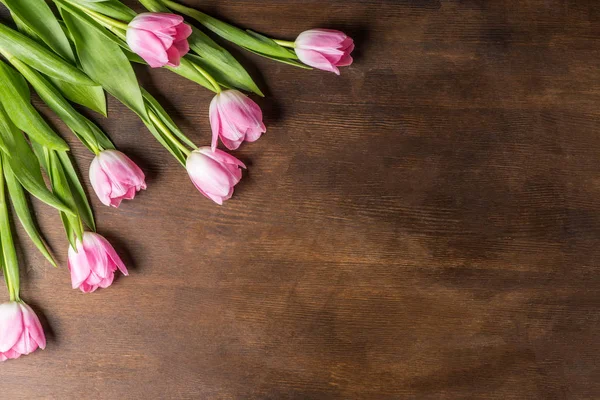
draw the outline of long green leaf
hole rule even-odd
[[[20,61],[12,58],[11,62],[17,69],[29,82],[41,98],[83,142],[92,152],[108,148],[113,148],[112,144],[100,130],[93,131],[90,126],[94,124],[77,111],[71,105],[53,85],[49,82],[39,73]],[[97,136],[99,132],[103,137],[100,144]],[[105,147],[107,142],[109,146]]]
[[[69,42],[52,11],[45,0],[1,0],[9,9],[12,14],[18,17],[21,22],[27,25],[29,29],[33,32],[56,53],[66,60],[70,61],[74,61],[74,55]]]
[[[0,50],[6,55],[12,55],[39,71],[47,75],[69,82],[85,85],[95,86],[97,84],[84,73],[45,47],[26,36],[0,23]]]
[[[29,90],[25,79],[13,69],[3,62],[0,62],[0,100],[13,121],[18,128],[28,133],[32,139],[53,149],[68,150],[69,148],[66,142],[58,136],[40,115],[31,104]]]
[[[96,230],[96,226],[91,206],[88,200],[87,195],[73,164],[67,152],[56,152],[61,163],[67,180],[68,180],[75,206],[78,211],[80,217],[87,226],[94,231]]]
[[[142,92],[147,105],[151,108],[154,113],[159,117],[163,124],[180,139],[189,146],[195,149],[198,147],[183,133],[156,99],[152,95],[142,88]]]
[[[13,239],[9,215],[8,205],[5,187],[4,175],[2,169],[2,163],[0,163],[0,239],[2,255],[2,261],[5,278],[11,296],[11,300],[18,300],[20,284],[19,277],[19,268],[17,255]]]
[[[159,0],[168,8],[194,19],[211,31],[227,40],[232,42],[243,48],[262,54],[268,55],[280,59],[297,59],[295,53],[286,48],[281,46],[271,39],[267,38],[259,38],[248,32],[229,24],[223,22],[197,10],[182,5],[170,0]],[[144,4],[147,0],[139,0]]]
[[[4,174],[6,180],[8,191],[13,207],[18,218],[25,231],[43,256],[54,266],[57,266],[55,259],[51,254],[48,247],[42,237],[38,229],[30,209],[24,190],[14,175],[8,162],[3,162]]]
[[[62,165],[58,156],[53,150],[45,149],[48,167],[48,174],[52,183],[53,193],[73,210],[77,209],[71,189]],[[76,248],[76,239],[82,240],[83,232],[83,228],[79,216],[68,215],[62,212],[60,214],[70,243],[73,248]]]
[[[261,96],[264,96],[258,87],[244,68],[228,51],[218,44],[203,32],[193,26],[193,33],[188,39],[190,47],[198,56],[191,60],[203,68],[221,84],[226,87],[233,87],[253,92]],[[158,0],[141,0],[141,2],[150,12],[171,12],[168,8]]]
[[[83,13],[76,13],[72,10],[61,6],[60,12],[74,40],[77,53],[83,69],[87,74],[104,87],[104,89],[118,99],[144,119],[148,118],[142,95],[133,69],[129,61],[119,46],[114,42],[106,39],[102,31],[105,29]]]
[[[46,76],[54,85],[62,93],[64,97],[73,102],[84,106],[107,117],[106,100],[102,86],[91,86],[71,83],[50,76]],[[11,14],[20,32],[26,35],[35,41],[43,43],[42,39],[31,29],[27,23],[23,22],[15,15]],[[64,24],[58,22],[63,34],[66,36]],[[77,63],[73,53],[71,53],[72,59],[68,60]]]
[[[0,106],[0,142],[2,142],[2,148],[6,150],[6,159],[15,175],[23,187],[30,193],[47,204],[65,213],[74,215],[74,212],[54,195],[46,186],[40,170],[40,165],[38,160],[26,140],[24,136],[13,123],[8,116],[4,108]]]

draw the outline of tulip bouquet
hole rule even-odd
[[[11,14],[15,28],[0,23],[0,199],[0,263],[11,301],[0,305],[0,361],[17,358],[46,346],[44,331],[36,314],[20,297],[19,266],[11,229],[10,208],[33,243],[52,265],[56,263],[41,234],[29,206],[28,195],[32,195],[59,212],[69,245],[68,264],[73,288],[88,293],[110,286],[117,270],[127,276],[127,268],[108,241],[97,233],[93,213],[67,145],[31,104],[32,89],[95,157],[89,167],[91,185],[99,200],[107,206],[119,207],[123,200],[132,200],[138,192],[147,188],[143,171],[129,158],[117,149],[103,130],[75,108],[74,103],[107,117],[105,93],[109,93],[136,114],[155,138],[186,170],[193,184],[204,196],[220,205],[231,197],[246,167],[240,160],[218,148],[219,140],[228,150],[235,150],[245,142],[255,142],[266,130],[261,109],[248,95],[264,95],[245,69],[231,54],[208,35],[205,30],[246,50],[275,61],[306,69],[315,68],[340,74],[339,67],[351,65],[354,46],[351,38],[339,31],[316,29],[301,33],[294,42],[274,39],[230,25],[199,11],[169,0],[138,0],[149,11],[139,14],[117,0],[0,0]],[[182,132],[158,101],[140,85],[131,63],[147,64],[150,68],[165,68],[215,93],[209,109],[212,138],[209,145],[199,147]],[[184,15],[199,26],[195,27],[184,22]]]

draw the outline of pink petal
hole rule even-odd
[[[334,65],[325,57],[317,51],[309,50],[303,50],[297,48],[296,53],[299,59],[304,63],[315,68],[335,73],[336,75],[340,75],[339,69]]]
[[[302,32],[295,41],[297,48],[312,50],[318,50],[324,48],[337,48],[348,36],[344,33],[336,30],[318,29],[314,29],[308,31]]]
[[[129,276],[128,271],[125,265],[121,259],[116,252],[114,248],[105,238],[100,235],[93,233],[87,232],[83,235],[93,235],[94,239],[99,247],[102,248],[104,253],[121,272],[126,276]]]
[[[12,301],[6,303],[0,304],[0,352],[7,352],[15,345],[23,333],[24,329],[23,318],[22,312],[18,304],[18,303]]]
[[[227,164],[233,164],[241,167],[246,169],[244,163],[235,157],[223,151],[218,149],[213,151],[206,147],[200,147],[197,151],[211,158],[220,163]]]
[[[216,161],[197,152],[193,152],[188,158],[186,166],[190,177],[196,186],[201,188],[205,192],[217,196],[224,196],[230,191],[230,173]]]
[[[91,272],[91,267],[88,261],[88,258],[86,254],[80,241],[78,239],[77,244],[77,252],[71,247],[69,247],[68,254],[68,266],[70,270],[72,285],[73,289],[80,287],[82,283],[86,281]]]
[[[217,102],[218,102],[219,95],[217,94],[211,102],[209,110],[209,116],[212,133],[212,137],[211,146],[212,150],[215,151],[218,143],[218,139],[221,133],[222,127],[219,114]]]
[[[171,67],[179,67],[180,63],[181,56],[177,48],[173,47],[167,48],[168,63],[167,65]]]
[[[89,175],[91,184],[96,194],[102,203],[107,206],[111,204],[110,195],[112,191],[111,183],[108,177],[104,172],[101,167],[101,166],[97,156],[92,162],[90,166]]]
[[[161,67],[167,64],[169,60],[166,49],[161,40],[154,33],[143,30],[129,28],[126,35],[127,42],[132,51],[139,55],[141,57],[153,68]]]
[[[24,326],[32,340],[36,342],[36,347],[39,346],[39,348],[44,349],[46,346],[46,340],[44,332],[41,324],[39,319],[35,313],[28,305],[21,303],[20,305],[23,311],[24,321]],[[34,348],[30,352],[36,349]]]
[[[188,25],[183,23],[181,24],[176,26],[176,32],[174,38],[175,42],[186,41],[187,43],[187,38],[191,35],[193,31],[191,27]]]
[[[129,23],[129,27],[138,28],[151,31],[160,30],[176,26],[184,22],[184,17],[175,14],[167,13],[140,13]]]

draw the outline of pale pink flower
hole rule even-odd
[[[304,63],[315,68],[340,74],[338,67],[342,67],[351,65],[353,61],[351,54],[355,46],[352,38],[348,37],[345,33],[336,30],[320,29],[314,29],[303,32],[299,35],[295,42],[295,51],[299,59]]]
[[[130,49],[144,59],[152,68],[156,68],[165,66],[176,67],[180,66],[180,59],[189,52],[189,45],[187,38],[192,34],[192,28],[184,23],[184,18],[178,15],[166,13],[141,13],[132,20],[126,33],[126,39]]]
[[[145,176],[141,169],[129,158],[124,154],[116,150],[104,150],[99,153],[91,163],[89,173],[92,186],[97,195],[102,203],[108,206],[118,207],[123,199],[132,200],[135,196],[136,192],[146,188]]]
[[[233,150],[237,149],[243,141],[253,142],[259,139],[266,130],[263,120],[262,112],[259,106],[247,96],[236,90],[225,90],[214,97],[211,103],[209,113],[212,132],[212,150],[216,149],[219,136],[223,143],[228,149]]]
[[[234,191],[234,187],[241,180],[242,174],[241,168],[247,167],[238,159],[220,150],[212,151],[210,147],[201,147],[191,153],[187,160],[186,166],[189,176],[196,187],[202,194],[216,203],[222,205],[224,201],[231,198]]]
[[[112,246],[105,238],[98,234],[90,232],[84,232],[83,237],[83,241],[76,240],[76,250],[69,246],[68,255],[68,266],[71,274],[72,288],[79,288],[82,292],[87,293],[93,292],[98,288],[106,288],[112,284],[117,267],[127,277],[128,272],[124,264]]]
[[[36,314],[28,305],[21,301],[11,301],[6,303],[0,304],[0,361],[4,361],[8,359],[16,359],[22,355],[26,355],[35,351],[38,347],[42,349],[46,348],[46,341],[42,326]]]

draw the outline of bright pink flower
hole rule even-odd
[[[217,142],[219,137],[227,148],[231,150],[237,149],[244,140],[251,142],[257,141],[266,130],[263,120],[262,112],[259,106],[248,97],[236,90],[225,90],[214,97],[211,103],[209,113],[212,132],[212,149],[215,150],[217,146]]]
[[[342,32],[334,30],[322,29],[315,29],[302,32],[295,41],[295,50],[298,57],[302,62],[315,68],[340,74],[338,67],[348,66],[352,64],[353,60],[351,54],[355,47],[352,39]]]
[[[222,205],[224,201],[230,199],[233,194],[235,185],[241,180],[242,174],[241,168],[247,167],[238,159],[218,149],[213,151],[208,147],[201,147],[190,154],[187,160],[186,166],[189,176],[196,187],[202,194],[216,203]]]
[[[127,277],[128,272],[124,264],[112,246],[105,238],[98,234],[86,231],[83,235],[83,243],[78,238],[76,243],[77,251],[70,246],[68,253],[68,266],[70,270],[73,289],[78,288],[83,292],[86,293],[94,292],[98,287],[106,288],[112,284],[117,267]]]
[[[145,176],[141,169],[130,159],[124,154],[116,150],[104,150],[97,155],[91,163],[89,173],[92,186],[102,203],[108,206],[118,207],[123,199],[132,200],[135,196],[136,192],[146,188]]]
[[[44,349],[46,346],[46,341],[42,326],[36,314],[28,305],[21,301],[11,301],[6,303],[0,304],[0,361],[4,361],[8,359],[15,359],[23,355],[30,354],[38,348]]]
[[[180,58],[189,53],[189,45],[187,39],[192,34],[192,28],[188,25],[184,24],[184,18],[175,14],[163,13],[143,13],[138,15],[130,22],[126,35],[127,42],[131,50],[143,58],[152,68],[156,68],[165,66],[176,67],[180,66]]]

